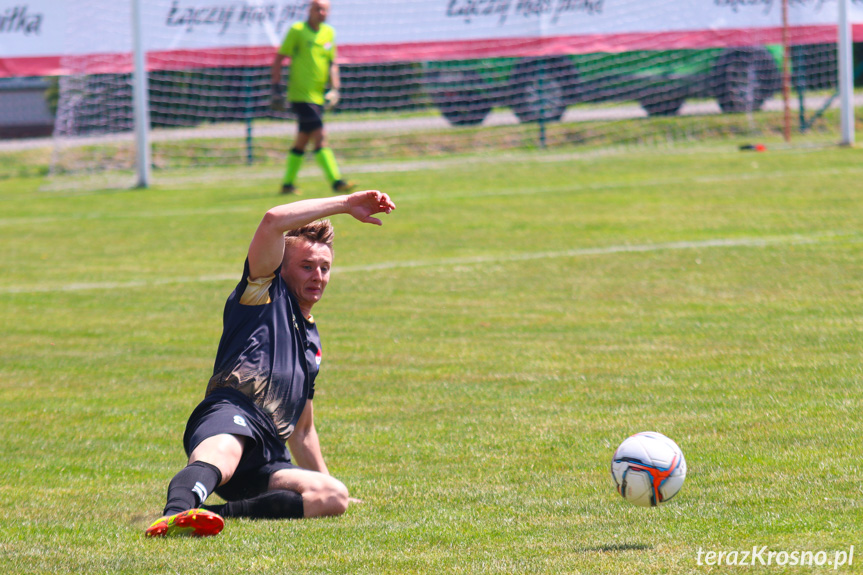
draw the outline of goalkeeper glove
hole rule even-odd
[[[331,109],[335,107],[340,101],[340,96],[338,88],[333,88],[326,92],[325,96],[326,108]]]
[[[274,111],[279,112],[283,112],[285,109],[285,101],[283,92],[280,85],[275,82],[272,86],[270,104],[270,108]]]

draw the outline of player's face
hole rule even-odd
[[[308,314],[312,306],[319,301],[329,280],[333,257],[332,250],[324,244],[314,243],[304,239],[300,239],[287,246],[282,269],[282,276],[288,287],[296,297],[304,313]]]
[[[325,22],[329,11],[330,5],[327,0],[316,0],[311,3],[309,10],[309,21],[314,27],[321,23]]]

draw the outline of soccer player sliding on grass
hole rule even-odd
[[[274,207],[265,214],[251,242],[242,277],[224,307],[223,331],[205,397],[189,417],[183,440],[189,464],[170,480],[164,514],[145,531],[147,536],[216,535],[224,528],[224,517],[270,518],[298,518],[339,515],[345,512],[350,500],[346,486],[327,472],[315,427],[313,409],[314,383],[321,361],[321,343],[310,309],[320,300],[328,282],[333,260],[333,229],[326,217],[347,213],[363,223],[383,224],[374,214],[389,213],[396,207],[388,196],[378,191],[364,191],[345,196],[306,200]],[[226,500],[226,504],[209,506],[203,504],[213,491]]]

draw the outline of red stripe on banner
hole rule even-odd
[[[153,70],[178,70],[196,68],[210,68],[254,66],[270,66],[273,61],[277,48],[269,46],[256,46],[254,47],[244,47],[198,50],[182,50],[155,52],[148,53],[147,61],[148,69]]]
[[[50,56],[34,58],[0,58],[0,77],[46,76],[86,74],[131,73],[133,69],[133,62],[131,53],[96,53],[67,56]],[[240,47],[192,50],[184,50],[149,52],[147,56],[147,67],[149,71],[258,66],[268,66],[272,63],[276,48],[265,46],[261,47]]]
[[[499,57],[529,57],[602,52],[615,53],[638,50],[702,49],[782,43],[782,28],[768,28],[590,35],[540,38],[509,38],[388,44],[339,45],[339,62],[347,64],[367,64],[409,61],[426,61]],[[0,77],[65,75],[72,74],[130,73],[133,67],[131,54],[90,54],[70,56],[49,56],[25,58],[0,58]],[[147,57],[147,70],[171,70],[255,66],[270,66],[276,49],[270,46],[257,46],[148,52]],[[791,44],[832,43],[837,41],[836,26],[808,26],[791,28]],[[852,26],[855,41],[863,41],[863,23]]]
[[[770,44],[780,44],[782,40],[782,27],[769,28],[614,34],[536,38],[509,38],[478,40],[374,45],[348,45],[339,47],[339,61],[345,63],[363,63],[409,61],[423,61],[501,57],[528,57],[602,52],[613,53],[641,50],[701,49]],[[791,43],[836,43],[837,31],[835,26],[792,27],[791,34]],[[863,25],[854,27],[855,35],[863,39]]]
[[[38,76],[52,76],[65,74],[67,72],[60,66],[61,56],[46,56],[42,57],[0,58],[0,78]]]

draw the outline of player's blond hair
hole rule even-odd
[[[312,243],[324,244],[332,250],[334,239],[334,228],[329,220],[319,220],[285,233],[285,238],[286,248],[289,248],[300,239],[305,239]]]

